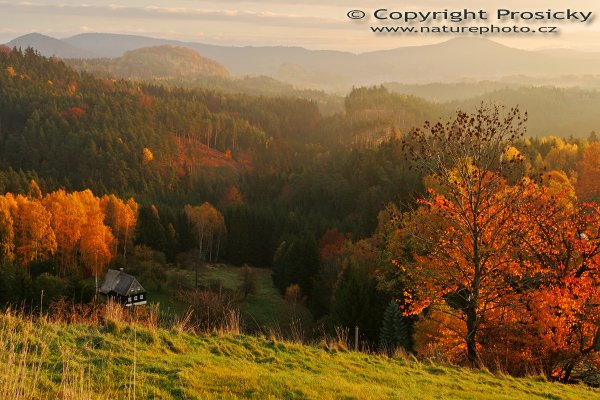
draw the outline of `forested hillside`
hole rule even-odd
[[[356,88],[345,98],[343,112],[324,116],[315,101],[289,96],[259,96],[175,85],[112,79],[75,71],[59,60],[41,57],[31,49],[0,51],[0,243],[2,247],[0,298],[3,303],[42,313],[46,302],[72,302],[72,308],[96,298],[92,283],[108,268],[124,268],[152,287],[152,294],[179,310],[191,307],[190,319],[204,332],[254,299],[257,283],[252,267],[269,268],[273,286],[266,288],[290,309],[289,335],[314,340],[358,327],[362,348],[390,355],[397,349],[423,357],[503,371],[520,377],[540,372],[549,379],[597,384],[600,347],[598,273],[600,267],[599,144],[597,135],[590,131],[596,92],[538,89],[494,92],[506,106],[463,103],[464,111],[379,87]],[[210,268],[218,275],[220,262],[242,267],[239,282],[229,286],[202,277]],[[574,133],[569,139],[552,136],[529,138],[531,125],[542,128],[548,120],[550,132]],[[532,99],[530,103],[514,108],[512,92]],[[262,327],[244,321],[244,327],[260,333]],[[293,318],[305,312],[312,315],[301,321]],[[581,119],[581,125],[566,122]]]
[[[579,88],[561,88],[552,86],[536,87],[526,87],[508,88],[498,90],[466,100],[449,103],[450,107],[472,110],[483,102],[494,102],[500,104],[518,104],[522,109],[527,110],[530,116],[528,123],[528,134],[539,137],[548,136],[572,137],[582,138],[586,137],[593,131],[598,131],[600,126],[600,116],[596,109],[600,98],[600,93],[597,89]]]
[[[193,79],[205,77],[216,77],[227,78],[230,74],[224,66],[189,49],[167,45],[163,45],[128,51],[119,58],[111,59],[72,60],[71,64],[100,76],[131,78],[140,80],[145,79],[153,79],[178,78]]]
[[[137,80],[164,85],[188,88],[202,88],[227,93],[240,93],[256,95],[264,95],[276,97],[294,97],[308,99],[316,102],[322,112],[329,114],[340,112],[342,108],[342,97],[326,93],[321,90],[299,89],[287,83],[265,76],[230,76],[229,72],[220,64],[188,48],[163,45],[161,46],[145,47],[126,52],[122,57],[114,58],[80,59],[76,58],[64,60],[67,65],[80,72],[88,72],[104,78]]]
[[[95,78],[87,74],[77,74],[59,61],[41,58],[30,49],[23,53],[16,51],[2,55],[1,134],[2,147],[1,164],[4,169],[29,171],[33,174],[42,172],[42,188],[90,188],[99,193],[109,192],[145,194],[186,189],[184,182],[195,179],[186,168],[195,167],[176,164],[179,158],[177,138],[185,138],[227,154],[234,160],[249,158],[255,160],[254,168],[264,168],[270,162],[267,149],[269,143],[283,139],[293,140],[308,135],[309,127],[299,121],[312,121],[313,127],[320,117],[316,106],[308,101],[289,99],[253,98],[246,96],[225,96],[211,91],[173,89]],[[22,191],[24,187],[8,187],[13,191]]]

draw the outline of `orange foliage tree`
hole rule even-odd
[[[481,107],[474,115],[458,111],[456,118],[447,124],[425,125],[424,129],[414,131],[404,141],[408,153],[435,186],[420,202],[420,206],[403,224],[402,229],[412,249],[408,258],[396,260],[397,265],[405,270],[412,283],[406,313],[419,314],[425,309],[437,309],[463,321],[465,330],[457,333],[463,336],[467,361],[475,366],[480,363],[478,349],[480,332],[495,319],[502,318],[503,312],[514,303],[513,292],[508,277],[519,274],[520,263],[513,258],[512,247],[521,232],[513,223],[527,188],[524,183],[513,186],[508,185],[504,176],[513,166],[518,164],[519,158],[505,156],[506,145],[522,136],[524,119],[516,108],[504,113],[499,107]]]
[[[593,201],[600,204],[600,142],[593,142],[585,149],[582,160],[577,165],[578,177],[576,187],[577,193],[580,198],[585,201]]]
[[[600,369],[600,206],[593,203],[580,203],[568,178],[562,171],[552,171],[542,176],[539,185],[526,177],[512,175],[521,158],[504,151],[521,133],[523,120],[515,109],[503,114],[495,107],[489,109],[483,108],[471,115],[459,112],[456,119],[446,125],[429,126],[413,133],[405,141],[409,153],[428,175],[426,183],[430,188],[413,211],[396,217],[397,233],[394,262],[411,283],[407,287],[405,313],[423,316],[419,325],[428,332],[418,337],[421,348],[428,348],[432,336],[442,344],[449,344],[443,350],[455,361],[461,360],[457,348],[470,363],[504,368],[513,373],[524,374],[542,367],[547,376],[569,381],[576,372],[578,378],[586,367]]]
[[[59,273],[64,276],[77,270],[77,266],[81,265],[95,276],[97,285],[98,278],[114,257],[120,242],[125,256],[127,245],[132,241],[137,215],[137,203],[132,199],[126,202],[120,200],[114,196],[106,196],[101,200],[89,190],[69,193],[61,189],[43,196],[36,182],[32,180],[28,196],[7,194],[0,196],[0,250],[2,257],[0,261],[15,261],[24,266],[54,257]]]
[[[126,202],[111,194],[103,196],[100,201],[101,208],[105,216],[105,222],[111,229],[116,240],[115,245],[119,247],[115,252],[120,252],[125,259],[127,255],[127,249],[132,247],[138,212],[138,204],[132,197]]]
[[[69,194],[61,189],[49,194],[45,196],[42,202],[52,216],[51,221],[51,226],[56,237],[58,253],[57,262],[60,274],[65,275],[74,268],[76,267],[78,259],[79,243],[82,233],[82,229],[85,224],[87,219],[87,215],[83,205],[75,194]]]
[[[210,261],[218,259],[218,255],[220,250],[221,240],[226,233],[226,229],[223,215],[214,207],[210,203],[206,202],[199,206],[185,205],[184,212],[194,227],[195,235],[198,245],[198,261],[204,261],[208,255]],[[213,249],[215,257],[213,259]]]
[[[325,261],[339,256],[344,246],[349,239],[348,235],[340,232],[336,229],[328,229],[323,235],[319,241],[319,257],[321,261]]]
[[[231,207],[238,206],[244,204],[244,200],[242,195],[237,186],[234,185],[229,188],[225,190],[221,198],[220,202],[221,206],[226,207]]]
[[[21,195],[16,196],[17,212],[15,224],[15,244],[17,260],[23,265],[29,265],[31,262],[38,261],[49,255],[54,254],[57,248],[56,238],[51,226],[51,214],[44,207],[38,199],[31,199]]]
[[[79,200],[84,206],[86,214],[86,222],[81,231],[80,248],[80,252],[81,260],[86,268],[94,275],[96,283],[96,290],[98,287],[98,277],[110,262],[113,256],[112,251],[115,239],[109,227],[104,224],[105,216],[100,206],[100,199],[94,196],[89,189],[84,191],[75,193]]]
[[[600,367],[600,261],[600,205],[588,203],[578,204],[567,189],[564,194],[547,192],[536,198],[525,211],[521,223],[527,233],[521,242],[521,255],[530,269],[537,271],[532,290],[528,290],[524,296],[531,318],[523,322],[529,322],[541,343],[543,367],[547,375],[568,381],[576,368],[581,368],[584,361]]]
[[[0,196],[0,251],[1,257],[0,261],[6,261],[4,260],[12,261],[15,255],[14,251],[15,223],[14,219],[17,212],[17,205],[13,196],[10,193],[4,196]]]

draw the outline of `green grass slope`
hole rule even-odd
[[[292,323],[299,324],[301,328],[307,330],[313,326],[313,319],[308,309],[302,304],[291,304],[284,299],[274,285],[272,279],[270,269],[250,267],[256,277],[256,293],[250,294],[245,298],[240,298],[239,307],[245,326],[250,329],[267,331],[273,329],[286,331]],[[203,265],[198,270],[198,286],[203,287],[221,288],[237,292],[243,281],[242,268],[223,264]],[[159,303],[162,311],[170,311],[181,316],[187,311],[188,306],[175,300],[175,294],[164,290],[160,292],[150,289],[148,298],[151,303]],[[177,270],[183,274],[188,282],[195,283],[195,270],[189,264],[186,269]]]
[[[336,350],[325,346],[308,346],[268,339],[227,333],[216,333],[197,336],[174,329],[166,330],[119,322],[104,317],[96,324],[68,324],[55,322],[27,320],[5,313],[0,318],[0,358],[4,370],[0,377],[0,398],[5,399],[109,399],[227,399],[244,398],[267,399],[589,399],[600,398],[600,391],[581,386],[550,383],[541,378],[519,379],[449,366]]]
[[[312,322],[312,318],[308,309],[301,304],[294,305],[285,301],[273,284],[270,269],[250,267],[256,276],[256,293],[250,295],[240,303],[240,311],[248,327],[261,329],[270,328],[279,328],[286,329],[295,318],[307,328]],[[241,268],[233,266],[220,264],[202,267],[198,281],[205,286],[215,282],[221,283],[225,289],[237,290],[243,281]]]

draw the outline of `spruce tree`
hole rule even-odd
[[[398,305],[395,300],[392,299],[389,303],[384,314],[381,328],[379,342],[380,350],[392,354],[395,349],[402,348],[409,352],[413,350],[412,330],[413,322],[410,317],[403,316]]]

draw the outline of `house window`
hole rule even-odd
[[[140,300],[144,299],[143,298],[143,294],[141,295],[140,296]]]
[[[138,296],[134,296],[134,300],[137,301],[138,300]]]
[[[128,297],[128,302],[131,302],[132,300],[132,298],[130,297]]]

